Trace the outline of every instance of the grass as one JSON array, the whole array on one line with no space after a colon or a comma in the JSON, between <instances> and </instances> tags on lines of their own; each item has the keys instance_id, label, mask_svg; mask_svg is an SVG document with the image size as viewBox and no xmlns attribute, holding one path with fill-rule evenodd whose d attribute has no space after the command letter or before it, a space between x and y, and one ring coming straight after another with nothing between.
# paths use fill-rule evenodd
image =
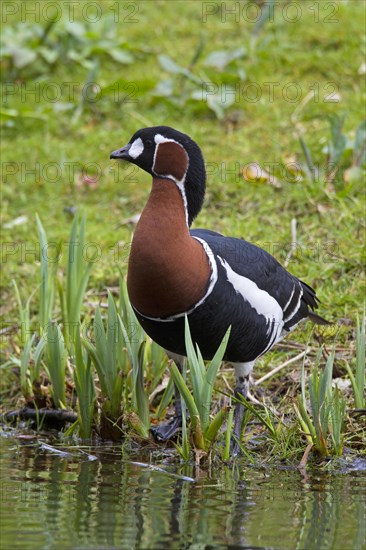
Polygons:
<instances>
[{"instance_id":1,"label":"grass","mask_svg":"<svg viewBox=\"0 0 366 550\"><path fill-rule=\"evenodd\" d=\"M108 307L107 328L105 329L99 305L97 306L94 321L94 343L90 342L88 338L83 338L83 345L87 353L87 357L91 359L97 372L100 385L102 406L102 418L109 419L112 423L117 422L121 418L123 403L124 382L127 375L128 358L122 333L119 324L117 310L113 298L109 292L108 297Z\"/></svg>"},{"instance_id":2,"label":"grass","mask_svg":"<svg viewBox=\"0 0 366 550\"><path fill-rule=\"evenodd\" d=\"M56 323L49 323L46 331L43 336L46 342L44 349L45 351L45 365L51 384L51 392L53 403L56 408L65 408L66 406L65 384L66 380L66 351L61 327Z\"/></svg>"},{"instance_id":3,"label":"grass","mask_svg":"<svg viewBox=\"0 0 366 550\"><path fill-rule=\"evenodd\" d=\"M27 368L28 370L30 352L32 347L35 336L30 334L30 304L33 294L31 294L24 305L21 298L17 283L13 280L14 289L18 305L18 316L21 333L21 342L25 345L20 356L20 385L23 396L27 399L31 396L31 391L32 385L27 375ZM32 380L36 378L33 370Z\"/></svg>"},{"instance_id":4,"label":"grass","mask_svg":"<svg viewBox=\"0 0 366 550\"><path fill-rule=\"evenodd\" d=\"M75 339L79 324L81 307L88 281L94 262L87 257L88 244L85 239L85 226L86 220L84 215L79 225L78 215L76 215L73 221L71 228L70 237L68 243L68 258L64 286L61 280L57 280L62 314L64 336L68 346L71 346Z\"/></svg>"},{"instance_id":5,"label":"grass","mask_svg":"<svg viewBox=\"0 0 366 550\"><path fill-rule=\"evenodd\" d=\"M215 355L206 368L198 346L195 347L192 341L188 321L186 317L185 322L185 342L187 353L187 365L190 373L191 391L188 387L185 380L175 364L171 364L171 371L173 379L190 414L190 425L192 438L195 449L205 453L209 453L221 427L227 418L227 407L221 407L217 413L210 418L212 406L212 397L214 385L221 362L225 352L230 332L229 328L220 345ZM186 426L183 426L182 443L181 455L187 456L187 439Z\"/></svg>"},{"instance_id":6,"label":"grass","mask_svg":"<svg viewBox=\"0 0 366 550\"><path fill-rule=\"evenodd\" d=\"M326 114L348 113L342 131L350 136L361 123L363 79L358 73L363 58L356 38L359 33L356 14L344 4L339 6L339 24L311 24L311 12L306 12L295 27L279 17L263 27L257 38L255 51L249 55L252 26L239 24L232 19L223 24L218 14L202 24L201 6L190 2L180 5L182 17L178 40L170 23L174 8L167 2L160 3L158 16L148 2L141 2L139 13L139 24L126 24L127 45L137 59L126 68L106 58L101 65L97 80L102 89L116 82L115 73L127 83L134 83L136 87L128 101L123 102L122 83L120 95L106 94L83 111L77 124L72 123L73 111L54 112L58 104L28 94L26 105L20 94L7 95L7 109L31 108L34 113L45 110L45 121L26 120L20 116L5 122L4 161L14 161L12 153L22 147L22 160L14 165L4 165L8 172L4 188L4 222L10 222L20 215L28 216L27 222L4 231L5 242L31 245L36 239L31 216L36 209L42 219L52 220L48 230L51 240L57 235L67 242L67 209L80 205L96 221L89 229L89 240L98 245L101 253L95 263L92 286L98 290L104 284L114 285L117 275L112 261L117 257L122 268L126 267L126 253L131 236L130 225L118 225L141 209L145 201L150 183L145 174L109 161L109 152L125 142L136 129L146 124L168 123L190 133L202 145L210 175L205 209L197 220L197 224L269 245L280 260L284 260L291 237L289 224L293 216L298 217L298 255L291 261L290 268L310 282L336 280L341 292L334 292L331 284L322 289L324 311L331 309L335 318L340 307L356 315L361 290L354 284L361 268L362 228L361 219L363 191L360 181L345 186L340 180L337 184L337 192L328 197L324 180L318 179L315 189L312 181L286 181L287 158L295 157L298 163L303 161L303 154L291 121L292 114L299 102L287 101L282 92L289 82L299 82L303 98L315 81L319 89L318 97L308 103L300 118L308 148L312 151L313 162L320 166L325 164L327 155L321 151L330 137ZM203 52L193 68L203 81L220 83L231 76L204 65L204 59L217 49L216 42L221 41L223 50L245 45L249 53L240 62L248 77L234 83L245 86L252 82L259 86L262 93L261 101L248 102L246 93L239 94L231 108L242 117L230 132L230 120L219 121L202 102L189 102L182 108L156 97L152 92L162 77L162 70L155 58L155 49L187 66L197 49L201 33L204 41ZM45 84L54 84L62 91L61 104L69 103L76 108L89 72L79 63L56 63L51 72L32 66L19 70L21 82L29 73L46 75ZM262 184L245 183L240 174L241 167L254 160L267 170L269 162L282 178L282 191ZM13 254L8 256L4 284L7 290L15 261L20 278L35 286L35 275L28 265L32 263L30 252L24 257L24 247L18 246ZM340 83L339 74L344 74L342 81L342 100L337 103L324 101L329 82ZM76 82L74 95L68 96L63 82ZM27 129L27 148L23 147L19 124ZM273 82L275 94L272 100L265 82ZM251 214L256 205L260 205L260 216ZM147 42L146 25L153 30ZM236 203L235 216L232 211L232 201Z\"/></svg>"},{"instance_id":7,"label":"grass","mask_svg":"<svg viewBox=\"0 0 366 550\"><path fill-rule=\"evenodd\" d=\"M121 277L120 286L120 305L119 326L123 335L126 350L127 350L131 367L130 375L131 381L131 394L132 407L130 416L130 420L133 419L132 424L134 429L143 437L147 437L149 432L150 424L148 400L144 386L144 375L145 355L146 337L135 316L128 298L126 282Z\"/></svg>"},{"instance_id":8,"label":"grass","mask_svg":"<svg viewBox=\"0 0 366 550\"><path fill-rule=\"evenodd\" d=\"M50 320L46 326L41 326L42 307L39 311L38 332L30 332L29 313L30 295L24 307L16 282L14 286L25 341L18 359L14 354L5 366L16 365L20 367L19 386L26 402L37 409L40 403L50 402L59 410L74 406L75 396L66 394L66 363L76 391L78 419L67 431L67 435L77 432L81 438L89 438L96 430L103 439L119 440L124 436L137 435L145 440L149 439L150 417L149 392L157 391L165 370L164 351L147 337L138 323L128 298L126 282L121 272L119 290L119 313L111 292L107 291L107 315L104 323L99 303L96 307L92 334L86 327L87 315L80 324L80 312L77 326L66 332L69 337L68 345L64 345L65 317L60 306L61 325L51 320L55 314L53 309L49 312ZM194 454L197 462L219 456L225 461L230 460L230 445L233 427L233 408L224 403L220 405L213 400L213 392L229 335L229 329L212 360L206 366L198 347L193 345L187 318L185 324L185 341L188 357L181 373L175 364L170 365L171 379L161 399L159 411L168 406L172 395L172 382L176 384L182 400L182 426L181 441L174 445L183 459L187 460ZM332 389L332 379L335 351L328 356L324 370L318 368L324 350L321 346L308 379L310 407L307 402L304 363L301 378L301 394L298 398L298 406L294 405L301 427L311 447L321 456L342 455L343 449L346 414L346 398L339 394L338 387ZM270 405L263 404L263 413L245 400L241 400L247 410L243 425L243 433L248 426L250 415L258 421L265 431L261 438L272 446L271 454L284 458L298 453L302 433L297 433L298 445L293 444L296 435L292 425L276 419ZM347 364L356 404L361 404L365 389L364 368L364 328L358 320L356 339L356 375ZM75 289L82 289L81 294L74 293L79 312L85 297L85 288L75 277ZM242 440L238 441L243 453L250 462L256 461ZM38 217L37 224L41 228L40 243L47 241L46 233ZM54 280L49 279L46 288L54 289L58 273L53 269ZM71 226L70 242L74 242L75 230L78 225L76 217ZM41 278L39 302L45 304L43 278ZM215 447L214 443L221 439L223 447ZM42 261L40 267L41 276L46 272ZM70 270L70 254L65 267ZM96 413L96 404L101 411L98 419ZM221 431L226 421L226 428L224 438ZM80 280L88 276L89 266ZM64 295L60 292L59 299L61 305ZM41 373L46 383L41 386ZM72 381L68 377L68 385L72 387ZM245 434L246 443L251 437ZM75 272L83 273L83 267ZM83 235L86 228L83 220Z\"/></svg>"},{"instance_id":9,"label":"grass","mask_svg":"<svg viewBox=\"0 0 366 550\"><path fill-rule=\"evenodd\" d=\"M351 381L354 397L354 404L356 409L365 409L366 399L364 390L365 386L365 314L364 314L361 322L358 316L357 320L356 333L356 343L355 374L348 363L346 363L346 367L348 375Z\"/></svg>"},{"instance_id":10,"label":"grass","mask_svg":"<svg viewBox=\"0 0 366 550\"><path fill-rule=\"evenodd\" d=\"M306 435L309 442L320 455L325 457L331 454L341 456L343 449L343 433L345 421L346 403L345 399L339 396L338 386L332 389L332 377L334 361L334 351L328 356L324 370L319 369L319 365L322 352L321 348L317 355L314 366L308 378L308 387L310 403L311 417L307 411L307 401L305 391L306 387L305 380L305 370L303 365L302 372L301 388L302 392L298 399L298 408L296 408L300 423ZM326 438L330 432L331 440L331 446Z\"/></svg>"},{"instance_id":11,"label":"grass","mask_svg":"<svg viewBox=\"0 0 366 550\"><path fill-rule=\"evenodd\" d=\"M93 426L95 414L96 392L93 374L92 365L91 354L86 354L83 350L79 331L77 331L75 341L75 355L74 378L75 387L78 398L78 410L79 434L82 439L90 438Z\"/></svg>"},{"instance_id":12,"label":"grass","mask_svg":"<svg viewBox=\"0 0 366 550\"><path fill-rule=\"evenodd\" d=\"M57 271L58 258L57 251L61 247L56 247L56 255L49 257L50 246L48 242L46 233L37 214L36 219L38 231L38 236L40 248L41 280L39 288L39 305L40 331L41 335L47 327L47 325L52 317L55 289L55 275Z\"/></svg>"},{"instance_id":13,"label":"grass","mask_svg":"<svg viewBox=\"0 0 366 550\"><path fill-rule=\"evenodd\" d=\"M353 381L352 407L364 409L364 401L354 388L362 388L362 339L363 313L364 247L364 133L361 116L365 92L362 39L363 3L336 2L336 21L328 22L323 7L318 17L302 3L301 17L294 24L287 21L280 3L272 20L268 12L257 22L225 15L225 5L204 20L202 3L160 1L158 11L152 2L136 2L135 22L122 20L127 13L118 13L119 21L114 21L113 2L101 1L102 19L94 24L85 20L80 7L75 8L75 21L82 26L76 33L64 9L61 22L54 23L22 14L23 1L13 3L20 8L4 25L3 42L27 49L19 58L6 51L1 62L3 103L2 187L3 274L1 292L2 304L1 385L4 407L18 398L19 379L14 364L20 369L23 391L30 396L44 375L44 340L30 342L33 333L52 320L62 324L66 349L73 365L76 361L75 340L65 327L78 327L79 317L88 325L94 317L96 304L106 296L104 287L117 288L126 269L133 224L128 221L144 207L150 185L149 177L133 167L109 162L109 152L124 144L137 129L146 125L169 124L190 134L202 147L207 164L208 182L205 206L195 224L258 243L283 263L292 247L291 220L297 219L296 245L287 269L316 288L321 301L320 313L334 322L331 328L317 328L313 336L327 347L335 347L336 366ZM129 418L146 432L149 424L148 408L161 417L168 407L173 388L170 383L161 404L148 403L148 397L165 378L166 359L148 340L142 350L140 336L127 350L135 365L126 385L124 403L133 403ZM263 357L255 370L259 375L287 358L294 340L300 346L307 344L310 328L303 327L292 336L288 348L281 347ZM80 383L89 388L85 399L92 409L93 394L85 349L78 356ZM272 186L268 177L246 181L242 173L251 162L277 178L279 186ZM265 386L266 394L274 392L288 415L278 377ZM85 213L89 221L86 238L81 214L73 220L74 236L70 238L70 221L76 209ZM146 393L141 394L142 364L149 365L144 374ZM33 221L36 212L47 230L47 238L42 225ZM285 377L294 394L299 386ZM257 100L251 100L250 91L258 92ZM56 272L60 283L51 288ZM14 292L13 279L18 284L19 296ZM123 306L118 304L118 312L124 320ZM179 8L180 24L174 22ZM72 249L80 259L73 262ZM29 11L38 3L29 1ZM291 92L299 92L295 101Z\"/></svg>"}]
</instances>

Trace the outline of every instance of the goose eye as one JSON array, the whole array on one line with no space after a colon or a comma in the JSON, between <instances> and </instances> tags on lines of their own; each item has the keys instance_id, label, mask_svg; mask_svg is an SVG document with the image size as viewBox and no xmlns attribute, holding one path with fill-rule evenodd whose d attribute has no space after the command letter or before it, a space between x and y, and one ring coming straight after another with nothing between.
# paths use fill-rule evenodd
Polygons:
<instances>
[{"instance_id":1,"label":"goose eye","mask_svg":"<svg viewBox=\"0 0 366 550\"><path fill-rule=\"evenodd\" d=\"M145 141L145 146L147 147L151 147L153 144L152 140L149 140L149 139Z\"/></svg>"}]
</instances>

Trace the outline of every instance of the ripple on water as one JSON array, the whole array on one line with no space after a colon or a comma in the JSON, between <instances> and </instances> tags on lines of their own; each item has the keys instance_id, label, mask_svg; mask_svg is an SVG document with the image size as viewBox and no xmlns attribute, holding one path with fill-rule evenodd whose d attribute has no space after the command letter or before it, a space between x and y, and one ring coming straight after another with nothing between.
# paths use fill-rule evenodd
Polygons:
<instances>
[{"instance_id":1,"label":"ripple on water","mask_svg":"<svg viewBox=\"0 0 366 550\"><path fill-rule=\"evenodd\" d=\"M2 439L2 451L0 459L1 499L1 543L3 548L119 548L178 549L186 547L245 548L325 548L360 549L365 547L365 520L366 480L365 459L356 460L350 468L346 460L337 474L319 471L302 473L296 470L260 470L239 465L235 468L221 467L212 472L160 461L154 468L136 462L136 457L122 457L120 446L85 449L98 458L91 460L71 446L65 456L40 448L37 442L20 442L15 438Z\"/></svg>"}]
</instances>

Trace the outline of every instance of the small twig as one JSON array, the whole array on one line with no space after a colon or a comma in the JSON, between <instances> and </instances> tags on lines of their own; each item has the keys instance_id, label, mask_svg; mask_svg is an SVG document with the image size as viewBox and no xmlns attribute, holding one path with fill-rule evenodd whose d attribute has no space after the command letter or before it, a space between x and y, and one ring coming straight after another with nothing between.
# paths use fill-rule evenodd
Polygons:
<instances>
[{"instance_id":1,"label":"small twig","mask_svg":"<svg viewBox=\"0 0 366 550\"><path fill-rule=\"evenodd\" d=\"M39 441L39 444L41 449L60 456L65 457L73 456L73 454L67 451L64 451L56 448L42 441Z\"/></svg>"},{"instance_id":2,"label":"small twig","mask_svg":"<svg viewBox=\"0 0 366 550\"><path fill-rule=\"evenodd\" d=\"M197 481L194 478L183 475L176 474L172 472L170 472L160 467L156 466L152 464L134 461L125 460L124 462L132 465L148 469L148 470L155 471L162 473L170 477L176 478L185 481L193 482Z\"/></svg>"},{"instance_id":3,"label":"small twig","mask_svg":"<svg viewBox=\"0 0 366 550\"><path fill-rule=\"evenodd\" d=\"M307 464L309 454L313 447L313 443L309 443L305 450L305 451L301 460L298 466L299 469L305 469Z\"/></svg>"},{"instance_id":4,"label":"small twig","mask_svg":"<svg viewBox=\"0 0 366 550\"><path fill-rule=\"evenodd\" d=\"M93 309L93 310L99 305L100 308L103 309L107 309L108 307L109 306L105 303L101 302L87 301L88 302L84 302L84 306L85 305Z\"/></svg>"},{"instance_id":5,"label":"small twig","mask_svg":"<svg viewBox=\"0 0 366 550\"><path fill-rule=\"evenodd\" d=\"M362 409L348 409L347 412L349 415L354 416L366 416L366 408Z\"/></svg>"},{"instance_id":6,"label":"small twig","mask_svg":"<svg viewBox=\"0 0 366 550\"><path fill-rule=\"evenodd\" d=\"M302 358L308 353L309 349L310 348L308 348L303 351L294 357L286 361L280 365L276 367L259 379L254 382L255 386L259 385L261 383L271 377L285 367L297 361Z\"/></svg>"},{"instance_id":7,"label":"small twig","mask_svg":"<svg viewBox=\"0 0 366 550\"><path fill-rule=\"evenodd\" d=\"M251 402L264 408L266 408L271 411L271 413L277 417L281 416L280 415L279 413L275 408L275 407L271 405L267 405L264 401L262 402L260 401L251 394L249 390L247 396L247 400Z\"/></svg>"},{"instance_id":8,"label":"small twig","mask_svg":"<svg viewBox=\"0 0 366 550\"><path fill-rule=\"evenodd\" d=\"M250 401L255 404L262 406L264 406L265 405L261 402L250 393L250 391L248 391L247 396L247 400Z\"/></svg>"},{"instance_id":9,"label":"small twig","mask_svg":"<svg viewBox=\"0 0 366 550\"><path fill-rule=\"evenodd\" d=\"M59 449L44 442L40 440L38 443L39 443L41 449L60 456L65 457L76 457L78 452L84 456L86 456L89 461L93 461L98 460L98 456L92 455L83 450L84 449L77 448L77 453L63 450Z\"/></svg>"},{"instance_id":10,"label":"small twig","mask_svg":"<svg viewBox=\"0 0 366 550\"><path fill-rule=\"evenodd\" d=\"M225 376L222 376L224 383L227 389L232 393L233 391L233 389L228 382Z\"/></svg>"},{"instance_id":11,"label":"small twig","mask_svg":"<svg viewBox=\"0 0 366 550\"><path fill-rule=\"evenodd\" d=\"M284 341L286 342L281 342L277 343L275 347L278 348L287 349L285 350L296 349L301 349L303 350L307 347L305 346L307 345L298 343L291 341Z\"/></svg>"},{"instance_id":12,"label":"small twig","mask_svg":"<svg viewBox=\"0 0 366 550\"><path fill-rule=\"evenodd\" d=\"M56 424L60 423L63 424L68 422L73 423L78 419L78 415L72 411L59 409L40 409L36 410L29 407L23 407L22 409L8 412L2 415L2 420L9 421L15 421L19 418L23 420L44 421L48 424Z\"/></svg>"},{"instance_id":13,"label":"small twig","mask_svg":"<svg viewBox=\"0 0 366 550\"><path fill-rule=\"evenodd\" d=\"M2 335L11 332L16 329L18 329L18 325L17 324L13 324L15 325L5 327L0 329L0 335Z\"/></svg>"},{"instance_id":14,"label":"small twig","mask_svg":"<svg viewBox=\"0 0 366 550\"><path fill-rule=\"evenodd\" d=\"M292 256L296 253L297 243L297 221L294 217L291 221L291 247L289 253L288 253L284 263L284 267L288 267L288 265Z\"/></svg>"}]
</instances>

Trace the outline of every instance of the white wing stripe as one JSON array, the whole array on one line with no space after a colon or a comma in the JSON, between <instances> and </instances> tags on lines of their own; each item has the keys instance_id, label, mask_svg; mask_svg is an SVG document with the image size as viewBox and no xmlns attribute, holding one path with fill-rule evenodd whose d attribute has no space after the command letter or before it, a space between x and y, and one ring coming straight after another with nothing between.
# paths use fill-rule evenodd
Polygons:
<instances>
[{"instance_id":1,"label":"white wing stripe","mask_svg":"<svg viewBox=\"0 0 366 550\"><path fill-rule=\"evenodd\" d=\"M303 290L301 286L299 290L299 295L297 303L295 307L291 313L285 317L284 322L285 323L286 323L292 319L295 315L299 309L301 304L301 299L303 294Z\"/></svg>"},{"instance_id":2,"label":"white wing stripe","mask_svg":"<svg viewBox=\"0 0 366 550\"><path fill-rule=\"evenodd\" d=\"M286 304L283 309L283 313L285 314L287 309L289 306L291 302L295 292L295 287L296 289L295 285L294 285L290 296Z\"/></svg>"},{"instance_id":3,"label":"white wing stripe","mask_svg":"<svg viewBox=\"0 0 366 550\"><path fill-rule=\"evenodd\" d=\"M218 258L226 271L228 282L230 282L234 289L239 294L256 310L258 314L262 315L270 322L275 321L277 325L283 325L283 313L280 305L275 298L266 291L259 288L255 282L244 276L237 274L230 266L227 261L218 256Z\"/></svg>"}]
</instances>

